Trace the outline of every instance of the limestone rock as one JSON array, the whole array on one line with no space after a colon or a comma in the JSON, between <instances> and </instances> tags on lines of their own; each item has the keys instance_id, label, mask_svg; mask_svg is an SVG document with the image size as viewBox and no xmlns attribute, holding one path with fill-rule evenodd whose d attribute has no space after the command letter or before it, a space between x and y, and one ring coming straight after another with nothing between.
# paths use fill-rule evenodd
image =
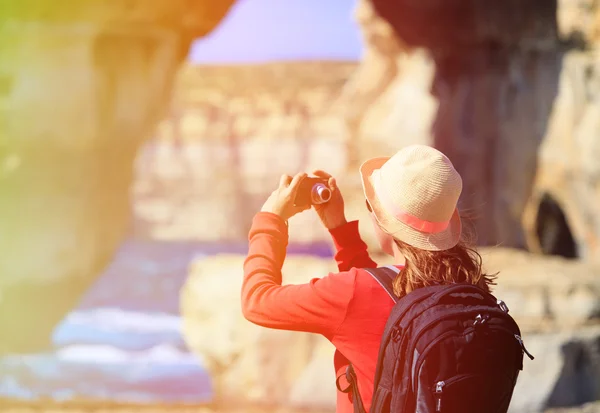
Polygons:
<instances>
[{"instance_id":1,"label":"limestone rock","mask_svg":"<svg viewBox=\"0 0 600 413\"><path fill-rule=\"evenodd\" d=\"M521 251L504 248L489 248L480 250L486 272L491 273L498 272L497 285L493 287L493 294L507 303L511 314L518 322L524 331L540 331L570 329L600 322L600 266L587 262L569 260L558 257L546 257Z\"/></svg>"},{"instance_id":2,"label":"limestone rock","mask_svg":"<svg viewBox=\"0 0 600 413\"><path fill-rule=\"evenodd\" d=\"M597 54L594 50L600 10L595 2L565 0L558 3L542 1L490 3L430 1L425 2L366 0L357 2L356 15L367 49L359 67L344 89L339 105L346 108L345 116L350 137L350 167L353 171L362 159L393 152L408 144L421 143L433 145L447 153L463 177L464 188L460 206L475 224L479 244L529 248L540 252L593 259L598 256L600 232L595 207L598 198L596 165L598 113L597 107ZM558 37L571 37L576 31L583 32L583 47L591 51L563 50ZM538 218L541 198L549 193L559 212Z\"/></svg>"},{"instance_id":3,"label":"limestone rock","mask_svg":"<svg viewBox=\"0 0 600 413\"><path fill-rule=\"evenodd\" d=\"M357 143L357 158L362 159L379 154L392 152L408 144L419 143L435 145L449 156L463 177L464 187L461 203L463 209L472 212L482 246L501 242L509 246L525 246L521 225L521 215L531 190L535 169L537 149L544 134L543 128L556 92L556 85L560 67L560 57L552 45L554 41L551 16L540 21L540 26L548 28L537 33L531 47L537 51L519 50L518 46L495 50L485 46L486 33L481 32L482 39L475 37L467 49L447 47L444 55L439 54L434 43L426 50L412 50L410 36L400 26L408 16L401 15L398 7L397 13L385 15L383 19L397 31L386 32L390 40L401 45L397 54L367 53L342 97L358 116L348 115L348 127ZM500 19L494 22L497 28L505 24L522 24L525 31L528 16L515 22ZM359 20L362 32L371 33L371 23ZM368 43L367 48L378 52L382 40L378 38L376 44ZM484 29L477 26L466 29L475 34ZM512 168L506 168L503 160L511 158ZM425 38L427 45L438 40ZM516 44L514 39L505 39L508 44ZM373 85L374 78L383 83ZM507 28L503 32L517 33ZM461 39L466 35L457 33Z\"/></svg>"},{"instance_id":4,"label":"limestone rock","mask_svg":"<svg viewBox=\"0 0 600 413\"><path fill-rule=\"evenodd\" d=\"M571 332L540 334L524 334L525 347L537 358L533 361L525 359L524 368L519 377L509 412L514 413L530 413L539 412L550 407L579 406L585 403L600 400L600 328L597 326Z\"/></svg>"},{"instance_id":5,"label":"limestone rock","mask_svg":"<svg viewBox=\"0 0 600 413\"><path fill-rule=\"evenodd\" d=\"M192 38L184 38L187 43L193 38L203 36L213 30L226 14L233 2L229 0L217 2L175 0L169 1L155 1L150 8L147 2L139 1L115 1L108 3L102 0L85 0L70 4L68 7L43 0L21 0L3 2L2 18L7 20L14 19L18 24L35 21L47 23L58 23L66 26L79 23L122 25L131 27L130 34L137 30L133 28L134 24L166 27L180 34L190 34Z\"/></svg>"},{"instance_id":6,"label":"limestone rock","mask_svg":"<svg viewBox=\"0 0 600 413\"><path fill-rule=\"evenodd\" d=\"M331 374L332 355L335 349L331 343L322 341L315 350L314 355L291 388L289 400L289 405L296 408L307 409L327 409L331 410L335 407L337 389L335 384L334 375Z\"/></svg>"},{"instance_id":7,"label":"limestone rock","mask_svg":"<svg viewBox=\"0 0 600 413\"><path fill-rule=\"evenodd\" d=\"M551 118L547 126L547 133L538 153L538 167L534 183L534 189L525 210L523 220L527 232L529 249L538 252L550 253L573 252L565 256L577 256L590 260L597 260L600 252L600 217L597 206L600 201L599 179L600 169L597 159L600 155L600 142L597 137L600 126L600 54L593 52L571 52L563 58L558 94L554 102Z\"/></svg>"},{"instance_id":8,"label":"limestone rock","mask_svg":"<svg viewBox=\"0 0 600 413\"><path fill-rule=\"evenodd\" d=\"M556 2L544 0L532 0L525 3L518 1L495 2L476 0L431 0L423 1L405 0L401 1L385 0L366 0L359 2L359 7L372 7L373 11L387 21L399 38L410 47L420 47L436 51L447 51L454 53L460 49L466 49L492 43L508 47L525 43L536 46L551 44L556 36Z\"/></svg>"},{"instance_id":9,"label":"limestone rock","mask_svg":"<svg viewBox=\"0 0 600 413\"><path fill-rule=\"evenodd\" d=\"M600 413L600 402L591 402L585 404L581 406L574 407L554 408L549 409L544 412L547 413Z\"/></svg>"},{"instance_id":10,"label":"limestone rock","mask_svg":"<svg viewBox=\"0 0 600 413\"><path fill-rule=\"evenodd\" d=\"M76 303L80 296L108 263L126 231L130 217L129 190L133 179L132 166L139 145L148 137L163 113L174 76L194 37L208 33L224 15L232 1L169 1L141 2L82 0L64 8L61 2L37 0L2 1L0 17L0 200L0 329L2 333L0 351L35 351L48 347L53 327Z\"/></svg>"},{"instance_id":11,"label":"limestone rock","mask_svg":"<svg viewBox=\"0 0 600 413\"><path fill-rule=\"evenodd\" d=\"M189 348L204 360L214 380L216 397L221 402L226 400L230 403L252 403L260 405L314 405L327 404L331 399L331 385L325 385L326 380L334 381L333 356L333 346L321 336L303 333L267 329L253 324L244 319L241 311L240 297L244 257L237 255L220 255L199 260L191 266L189 278L181 292L181 312L184 320L183 333ZM302 256L288 256L283 269L284 284L307 283L311 278L324 276L330 271L335 271L334 261ZM319 396L311 400L302 400L307 393L315 391Z\"/></svg>"},{"instance_id":12,"label":"limestone rock","mask_svg":"<svg viewBox=\"0 0 600 413\"><path fill-rule=\"evenodd\" d=\"M229 67L201 67L186 65L177 81L170 116L160 124L156 141L143 147L136 168L138 179L133 189L135 219L134 232L137 236L163 240L180 239L245 242L252 218L278 183L281 174L294 174L301 170L324 169L338 176L345 168L345 142L343 121L329 109L341 87L355 68L355 63L319 62L282 63ZM312 211L296 216L290 223L294 242L319 242L329 238Z\"/></svg>"},{"instance_id":13,"label":"limestone rock","mask_svg":"<svg viewBox=\"0 0 600 413\"><path fill-rule=\"evenodd\" d=\"M505 21L506 9L499 10L499 24L522 25L522 33L533 34L517 45L510 37L503 40L507 47L498 49L474 44L442 58L429 49L414 49L395 33L392 25L377 14L371 1L360 1L355 13L367 48L360 65L316 62L312 63L258 65L244 68L187 68L178 88L173 117L164 122L158 138L168 156L148 155L157 168L142 174L135 196L140 233L159 238L230 239L244 241L250 220L271 191L279 174L319 168L335 173L346 197L348 219L361 219L361 229L367 238L373 238L356 170L365 158L390 154L412 143L434 144L449 155L463 176L464 186L460 207L476 229L479 244L524 248L537 252L592 260L600 256L600 222L594 208L598 205L597 176L598 141L595 137L600 117L596 95L599 88L597 51L566 50L556 42L553 17L546 7L537 24L529 14L514 22ZM291 221L292 240L299 242L316 242L329 240L314 215L304 213ZM209 164L213 174L209 177L201 167ZM206 201L206 187L215 195ZM210 226L204 217L213 216ZM501 7L516 7L514 2ZM222 184L214 188L216 178Z\"/></svg>"},{"instance_id":14,"label":"limestone rock","mask_svg":"<svg viewBox=\"0 0 600 413\"><path fill-rule=\"evenodd\" d=\"M342 99L348 139L336 115L327 109L353 69L353 64L299 63L296 70L282 64L236 68L186 68L186 78L179 84L171 123L163 125L162 141L221 140L220 145L203 143L191 149L183 148L182 178L187 190L175 202L137 191L136 215L150 227L148 235L159 238L244 239L251 217L269 193L278 173L326 165L335 173L350 172L342 179L354 180L358 164L366 157L388 154L410 143L434 144L450 155L466 182L460 207L473 218L482 245L526 246L537 252L595 259L598 255L600 227L594 208L598 203L595 133L600 115L597 109L597 52L564 51L557 41L583 33L584 47L594 49L600 8L590 0L507 2L479 7L473 0L461 3L433 1L423 4L369 0L357 2L356 15L367 49L358 68L343 88ZM214 173L224 188L208 206L194 200L204 189L206 178L190 176L201 152L208 153L216 162ZM313 242L328 239L313 216L303 215L294 219L292 231L297 241ZM417 24L423 20L433 21L446 10L444 24ZM555 213L541 213L549 196ZM218 217L209 222L218 229L207 231L206 215ZM198 179L196 192L188 190L189 179ZM312 160L315 153L327 153L327 160ZM262 167L268 164L274 172L271 177ZM360 198L360 191L354 190L349 196ZM258 153L271 153L269 160ZM426 47L415 51L416 43ZM198 84L197 77L207 78Z\"/></svg>"},{"instance_id":15,"label":"limestone rock","mask_svg":"<svg viewBox=\"0 0 600 413\"><path fill-rule=\"evenodd\" d=\"M595 0L558 0L558 11L557 18L559 30L562 37L574 43L584 47L597 48L600 44L600 8Z\"/></svg>"}]
</instances>

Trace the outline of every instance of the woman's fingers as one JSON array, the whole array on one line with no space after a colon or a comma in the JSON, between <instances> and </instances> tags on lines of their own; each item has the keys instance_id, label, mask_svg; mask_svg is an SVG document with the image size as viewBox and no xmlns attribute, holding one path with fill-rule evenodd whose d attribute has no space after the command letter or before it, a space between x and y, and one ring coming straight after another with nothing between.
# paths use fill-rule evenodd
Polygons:
<instances>
[{"instance_id":1,"label":"woman's fingers","mask_svg":"<svg viewBox=\"0 0 600 413\"><path fill-rule=\"evenodd\" d=\"M320 178L331 178L332 176L332 175L322 170L315 170L312 174Z\"/></svg>"},{"instance_id":2,"label":"woman's fingers","mask_svg":"<svg viewBox=\"0 0 600 413\"><path fill-rule=\"evenodd\" d=\"M328 181L328 185L332 191L336 190L337 186L336 180L332 176L332 175L322 170L317 170L313 171L313 175L320 178L321 178L329 180Z\"/></svg>"},{"instance_id":3,"label":"woman's fingers","mask_svg":"<svg viewBox=\"0 0 600 413\"><path fill-rule=\"evenodd\" d=\"M284 188L288 186L292 180L292 179L293 178L286 174L283 174L280 179L279 186L280 188Z\"/></svg>"},{"instance_id":4,"label":"woman's fingers","mask_svg":"<svg viewBox=\"0 0 600 413\"><path fill-rule=\"evenodd\" d=\"M335 178L332 177L328 179L328 185L331 190L334 191L337 189L337 184Z\"/></svg>"},{"instance_id":5,"label":"woman's fingers","mask_svg":"<svg viewBox=\"0 0 600 413\"><path fill-rule=\"evenodd\" d=\"M299 173L294 176L289 185L288 188L290 192L290 195L294 196L298 189L300 182L308 175L305 173Z\"/></svg>"}]
</instances>

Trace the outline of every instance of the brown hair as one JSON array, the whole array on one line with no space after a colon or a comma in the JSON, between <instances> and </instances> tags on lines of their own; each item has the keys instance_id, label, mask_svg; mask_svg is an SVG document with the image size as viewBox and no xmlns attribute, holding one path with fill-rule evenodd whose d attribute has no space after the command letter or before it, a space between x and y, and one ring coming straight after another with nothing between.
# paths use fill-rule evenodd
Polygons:
<instances>
[{"instance_id":1,"label":"brown hair","mask_svg":"<svg viewBox=\"0 0 600 413\"><path fill-rule=\"evenodd\" d=\"M490 293L490 286L495 284L496 274L487 274L483 272L481 255L463 239L457 245L450 249L442 251L429 251L420 249L395 239L394 241L405 258L405 265L394 281L394 291L397 296L401 297L418 288L438 284L448 284L460 282L466 282L480 287Z\"/></svg>"},{"instance_id":2,"label":"brown hair","mask_svg":"<svg viewBox=\"0 0 600 413\"><path fill-rule=\"evenodd\" d=\"M476 235L473 227L467 226L474 218L472 213L461 211L461 218L463 229L461 239L456 246L447 250L439 251L430 251L417 248L394 238L394 242L405 258L405 264L403 268L395 279L393 285L395 295L401 297L418 288L439 284L447 284L465 282L478 286L487 292L491 292L490 286L495 285L496 274L487 274L483 272L481 255L471 246ZM366 207L372 214L372 209L367 199Z\"/></svg>"}]
</instances>

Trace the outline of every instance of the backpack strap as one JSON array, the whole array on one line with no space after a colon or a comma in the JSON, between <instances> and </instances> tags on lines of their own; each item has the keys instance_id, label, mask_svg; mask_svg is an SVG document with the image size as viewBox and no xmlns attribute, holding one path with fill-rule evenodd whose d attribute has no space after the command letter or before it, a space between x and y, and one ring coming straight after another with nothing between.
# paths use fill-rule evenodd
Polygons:
<instances>
[{"instance_id":1,"label":"backpack strap","mask_svg":"<svg viewBox=\"0 0 600 413\"><path fill-rule=\"evenodd\" d=\"M349 364L346 369L344 373L337 378L336 383L337 389L344 393L352 392L351 397L352 397L353 409L354 413L367 413L362 402L359 391L356 374L352 364ZM341 388L339 384L339 380L343 374L344 375L349 385L344 389Z\"/></svg>"},{"instance_id":2,"label":"backpack strap","mask_svg":"<svg viewBox=\"0 0 600 413\"><path fill-rule=\"evenodd\" d=\"M394 266L387 266L383 267L365 269L385 290L395 303L397 303L398 299L393 290L393 283L400 270ZM356 413L366 413L359 391L356 374L352 364L349 364L345 372L346 379L349 385L344 389L341 388L339 384L340 375L336 381L336 385L339 390L345 393L352 391L352 396L354 411Z\"/></svg>"},{"instance_id":3,"label":"backpack strap","mask_svg":"<svg viewBox=\"0 0 600 413\"><path fill-rule=\"evenodd\" d=\"M393 290L393 283L396 277L400 271L397 267L393 266L384 266L386 267L372 268L365 268L366 271L383 287L394 302L394 303L398 302L398 298Z\"/></svg>"}]
</instances>

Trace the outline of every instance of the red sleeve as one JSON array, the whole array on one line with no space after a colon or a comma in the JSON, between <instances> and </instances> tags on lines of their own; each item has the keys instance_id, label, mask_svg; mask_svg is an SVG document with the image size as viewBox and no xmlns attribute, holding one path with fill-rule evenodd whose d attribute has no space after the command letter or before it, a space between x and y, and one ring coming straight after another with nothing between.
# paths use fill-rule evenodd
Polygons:
<instances>
[{"instance_id":1,"label":"red sleeve","mask_svg":"<svg viewBox=\"0 0 600 413\"><path fill-rule=\"evenodd\" d=\"M285 258L288 239L288 229L286 224L279 216L270 213L260 212L254 218L249 237L249 248L248 255L244 263L244 275L241 298L243 313L246 319L256 324L271 328L318 333L331 337L336 331L346 315L346 310L354 291L355 272L330 274L322 278L314 278L306 284L282 286L281 270Z\"/></svg>"},{"instance_id":2,"label":"red sleeve","mask_svg":"<svg viewBox=\"0 0 600 413\"><path fill-rule=\"evenodd\" d=\"M336 250L335 258L340 271L347 271L353 268L375 268L378 266L369 256L366 243L361 238L359 232L358 221L351 221L344 225L329 231L333 239Z\"/></svg>"}]
</instances>

